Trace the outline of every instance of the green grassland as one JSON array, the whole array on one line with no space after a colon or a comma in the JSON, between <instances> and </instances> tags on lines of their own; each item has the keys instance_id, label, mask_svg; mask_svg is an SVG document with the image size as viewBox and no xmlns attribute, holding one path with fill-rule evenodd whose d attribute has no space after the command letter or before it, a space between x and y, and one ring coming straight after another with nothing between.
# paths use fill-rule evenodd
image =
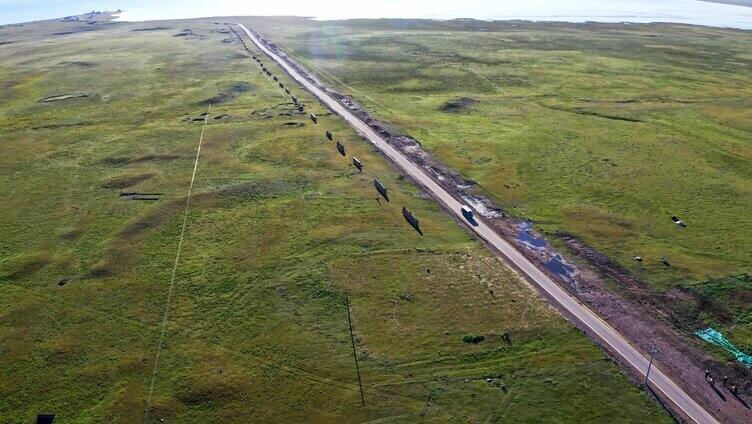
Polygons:
<instances>
[{"instance_id":1,"label":"green grassland","mask_svg":"<svg viewBox=\"0 0 752 424\"><path fill-rule=\"evenodd\" d=\"M659 291L751 272L752 237L752 32L674 25L539 24L516 22L340 21L281 20L274 22L248 19L249 25L267 36L332 86L358 99L377 116L419 140L425 149L478 184L479 190L499 202L512 215L532 219L540 229L551 234L561 232L573 233L642 278ZM731 292L743 297L735 320L722 322L711 316L706 322L722 325L738 343L752 350L747 316L752 310L746 286L730 284ZM472 99L466 107L450 112L442 111L443 104L462 98ZM675 215L689 223L683 231L669 219ZM665 267L659 259L667 256L672 267ZM640 265L632 259L637 255L647 259Z\"/></svg>"},{"instance_id":2,"label":"green grassland","mask_svg":"<svg viewBox=\"0 0 752 424\"><path fill-rule=\"evenodd\" d=\"M282 77L321 120L317 127L303 115L290 114L292 106L235 44L223 43L222 27L201 23L116 24L88 32L49 37L56 24L44 23L0 30L0 37L16 42L0 46L0 203L0 422L29 423L38 412L53 412L60 423L141 423L150 402L149 422L360 422L382 419L387 422L669 422L669 417L584 335L568 324L528 287L336 118ZM204 111L210 98L241 82L247 90L212 106L206 128L156 374L155 361ZM378 204L370 179L356 171L322 136L327 127L390 189L392 203ZM344 304L350 298L357 350L367 403L361 407ZM420 218L425 237L414 233L398 212L404 204ZM163 193L156 203L119 199L119 191ZM39 99L73 93L92 93L88 96L40 104ZM469 333L485 336L479 344L462 342ZM174 37L188 27L197 35Z\"/></svg>"}]
</instances>

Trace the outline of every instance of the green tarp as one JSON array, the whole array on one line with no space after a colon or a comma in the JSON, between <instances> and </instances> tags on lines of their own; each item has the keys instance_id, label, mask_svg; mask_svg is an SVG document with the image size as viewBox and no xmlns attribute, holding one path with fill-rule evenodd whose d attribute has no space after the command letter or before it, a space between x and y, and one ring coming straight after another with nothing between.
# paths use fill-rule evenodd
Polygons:
<instances>
[{"instance_id":1,"label":"green tarp","mask_svg":"<svg viewBox=\"0 0 752 424\"><path fill-rule=\"evenodd\" d=\"M735 356L738 361L749 368L752 368L752 356L746 354L737 348L720 333L711 328L710 328L696 332L695 334L704 340L725 349Z\"/></svg>"}]
</instances>

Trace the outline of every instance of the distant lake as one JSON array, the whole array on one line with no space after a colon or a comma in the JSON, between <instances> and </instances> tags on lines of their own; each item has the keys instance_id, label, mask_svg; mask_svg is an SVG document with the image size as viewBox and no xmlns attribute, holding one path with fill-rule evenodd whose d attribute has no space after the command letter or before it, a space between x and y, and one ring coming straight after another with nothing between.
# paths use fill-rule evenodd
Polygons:
<instances>
[{"instance_id":1,"label":"distant lake","mask_svg":"<svg viewBox=\"0 0 752 424\"><path fill-rule=\"evenodd\" d=\"M308 16L320 19L373 18L430 18L437 19L470 18L489 20L511 20L586 22L584 21L645 23L652 22L670 22L725 27L752 29L752 8L692 0L367 0L211 0L82 0L63 2L56 0L0 0L0 24L53 18L82 13L93 9L100 10L124 9L121 20L135 21L217 16L260 15L285 15Z\"/></svg>"},{"instance_id":2,"label":"distant lake","mask_svg":"<svg viewBox=\"0 0 752 424\"><path fill-rule=\"evenodd\" d=\"M210 2L173 1L167 0L156 6L133 7L122 14L122 20L145 20L159 18L247 15L286 15L309 16L321 19L372 18L429 18L438 19L471 18L487 20L514 20L582 22L586 21L647 23L652 22L669 22L748 29L752 29L752 8L693 0L449 0L372 0L368 1L314 0L291 0L279 1L257 0L248 1L218 0Z\"/></svg>"}]
</instances>

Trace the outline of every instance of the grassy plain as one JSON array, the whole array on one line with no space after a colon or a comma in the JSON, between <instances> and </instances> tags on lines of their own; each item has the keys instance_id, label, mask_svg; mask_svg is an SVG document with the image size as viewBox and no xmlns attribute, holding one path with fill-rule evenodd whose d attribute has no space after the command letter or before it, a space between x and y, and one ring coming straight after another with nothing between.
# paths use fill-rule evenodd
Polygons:
<instances>
[{"instance_id":1,"label":"grassy plain","mask_svg":"<svg viewBox=\"0 0 752 424\"><path fill-rule=\"evenodd\" d=\"M686 289L695 294L695 285L752 272L752 32L677 25L619 25L457 21L357 21L323 22L300 20L249 20L249 24L264 34L331 85L363 102L374 114L419 140L425 149L479 184L479 190L497 201L512 215L529 218L543 231L573 233L649 283L656 290ZM752 352L748 315L752 312L752 292L736 278L726 279L726 293L738 299L731 311L720 303L720 313L704 310L705 322L719 327ZM441 109L446 103L465 98L466 107L447 112ZM670 220L675 215L689 223L683 231ZM632 260L637 255L646 258L641 264ZM659 262L667 256L670 268Z\"/></svg>"},{"instance_id":2,"label":"grassy plain","mask_svg":"<svg viewBox=\"0 0 752 424\"><path fill-rule=\"evenodd\" d=\"M669 422L668 417L597 347L554 312L536 294L396 172L340 121L331 117L305 93L290 85L322 122L317 126L297 114L268 78L263 77L238 45L225 43L224 27L200 23L161 22L144 24L96 24L91 31L51 36L78 24L43 23L0 29L0 39L14 42L0 46L0 203L0 422L29 423L38 412L54 412L61 423L141 422L150 403L149 422L361 422L382 419L386 422ZM153 373L169 289L207 99L242 82L247 90L210 109L158 365ZM391 190L393 203L379 205L369 179L355 170L322 136L327 127ZM367 406L361 407L343 301L349 295ZM426 237L413 233L398 212L403 204L419 216ZM120 199L120 191L164 194L156 203ZM40 104L39 99L74 93L92 95ZM468 333L486 337L476 344L462 342ZM512 344L501 340L508 331Z\"/></svg>"}]
</instances>

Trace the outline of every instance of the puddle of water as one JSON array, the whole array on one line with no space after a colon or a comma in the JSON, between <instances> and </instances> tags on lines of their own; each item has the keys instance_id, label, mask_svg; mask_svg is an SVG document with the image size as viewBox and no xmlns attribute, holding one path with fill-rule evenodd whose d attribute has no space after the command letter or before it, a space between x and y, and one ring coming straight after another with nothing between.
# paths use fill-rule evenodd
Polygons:
<instances>
[{"instance_id":1,"label":"puddle of water","mask_svg":"<svg viewBox=\"0 0 752 424\"><path fill-rule=\"evenodd\" d=\"M540 250L545 248L547 244L546 240L543 238L534 236L531 232L532 227L532 223L528 221L522 223L519 227L518 240L522 242L526 245L532 249L536 250Z\"/></svg>"},{"instance_id":2,"label":"puddle of water","mask_svg":"<svg viewBox=\"0 0 752 424\"><path fill-rule=\"evenodd\" d=\"M575 268L571 265L567 265L559 254L557 254L552 258L550 259L544 264L547 269L552 272L558 276L563 278L568 281L572 281L572 274Z\"/></svg>"},{"instance_id":3,"label":"puddle of water","mask_svg":"<svg viewBox=\"0 0 752 424\"><path fill-rule=\"evenodd\" d=\"M526 221L519 225L518 240L525 244L529 248L534 250L545 251L549 247L546 240L542 237L535 236L532 232L532 222ZM544 263L546 269L558 276L569 282L573 281L573 274L575 270L574 266L567 264L563 257L558 253L556 253Z\"/></svg>"}]
</instances>

